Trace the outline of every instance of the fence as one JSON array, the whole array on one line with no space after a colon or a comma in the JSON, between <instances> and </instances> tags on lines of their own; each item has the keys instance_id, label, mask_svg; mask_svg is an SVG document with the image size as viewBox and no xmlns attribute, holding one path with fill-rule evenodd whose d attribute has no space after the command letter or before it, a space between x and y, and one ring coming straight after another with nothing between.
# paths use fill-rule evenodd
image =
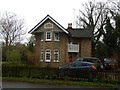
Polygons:
<instances>
[{"instance_id":1,"label":"fence","mask_svg":"<svg viewBox=\"0 0 120 90\"><path fill-rule=\"evenodd\" d=\"M8 66L10 67L3 66L2 69L3 69L2 72L2 76L5 77L23 77L34 78L45 79L49 79L70 80L84 81L88 81L103 82L118 83L120 83L120 71L113 71L107 70L109 71L105 70L98 71L84 70L68 69L58 70L60 69L54 68L48 68L32 67L14 67Z\"/></svg>"},{"instance_id":2,"label":"fence","mask_svg":"<svg viewBox=\"0 0 120 90\"><path fill-rule=\"evenodd\" d=\"M58 75L58 70L54 68L47 68L33 67L25 66L27 67L20 66L22 67L17 67L13 66L12 67L10 66L9 66L5 67L7 66L2 66L2 76L5 77L26 77L31 78L29 77L34 78L47 79L51 79L49 78L54 79L52 78L57 79Z\"/></svg>"}]
</instances>

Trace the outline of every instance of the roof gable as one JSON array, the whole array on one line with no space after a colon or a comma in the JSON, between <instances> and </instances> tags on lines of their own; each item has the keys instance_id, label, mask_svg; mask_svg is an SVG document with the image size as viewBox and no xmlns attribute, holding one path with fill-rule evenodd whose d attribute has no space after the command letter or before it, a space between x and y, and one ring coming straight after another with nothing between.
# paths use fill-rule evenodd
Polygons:
<instances>
[{"instance_id":1,"label":"roof gable","mask_svg":"<svg viewBox=\"0 0 120 90\"><path fill-rule=\"evenodd\" d=\"M32 33L42 25L45 21L49 19L50 20L56 25L63 31L68 34L70 33L62 26L55 20L49 15L47 15L44 19L39 22L36 26L29 31L29 33Z\"/></svg>"}]
</instances>

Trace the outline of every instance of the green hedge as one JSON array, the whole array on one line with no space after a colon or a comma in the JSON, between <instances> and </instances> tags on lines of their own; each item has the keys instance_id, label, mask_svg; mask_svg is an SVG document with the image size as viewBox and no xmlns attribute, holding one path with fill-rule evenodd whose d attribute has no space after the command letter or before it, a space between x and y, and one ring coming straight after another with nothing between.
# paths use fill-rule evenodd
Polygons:
<instances>
[{"instance_id":1,"label":"green hedge","mask_svg":"<svg viewBox=\"0 0 120 90\"><path fill-rule=\"evenodd\" d=\"M58 76L58 69L52 68L43 68L37 67L23 66L15 67L17 66L3 66L2 69L2 76L5 77L26 77L30 78L29 77L33 78L37 78L46 79L44 78L49 79L56 79Z\"/></svg>"}]
</instances>

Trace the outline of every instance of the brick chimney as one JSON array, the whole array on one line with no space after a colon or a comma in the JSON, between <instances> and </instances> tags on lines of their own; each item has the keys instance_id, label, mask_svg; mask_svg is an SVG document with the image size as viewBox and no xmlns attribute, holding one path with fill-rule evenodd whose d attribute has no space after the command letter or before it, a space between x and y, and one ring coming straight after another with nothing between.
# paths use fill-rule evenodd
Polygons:
<instances>
[{"instance_id":1,"label":"brick chimney","mask_svg":"<svg viewBox=\"0 0 120 90\"><path fill-rule=\"evenodd\" d=\"M71 28L72 30L72 23L68 23L68 28L70 29Z\"/></svg>"}]
</instances>

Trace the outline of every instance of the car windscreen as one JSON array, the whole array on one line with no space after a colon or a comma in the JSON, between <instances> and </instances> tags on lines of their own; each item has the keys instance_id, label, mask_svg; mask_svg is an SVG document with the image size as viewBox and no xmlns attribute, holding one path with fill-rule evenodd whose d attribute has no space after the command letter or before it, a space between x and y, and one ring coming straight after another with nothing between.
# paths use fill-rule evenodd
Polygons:
<instances>
[{"instance_id":1,"label":"car windscreen","mask_svg":"<svg viewBox=\"0 0 120 90\"><path fill-rule=\"evenodd\" d=\"M96 59L92 58L84 58L83 61L94 63L100 63L100 61L99 60L95 58Z\"/></svg>"},{"instance_id":2,"label":"car windscreen","mask_svg":"<svg viewBox=\"0 0 120 90\"><path fill-rule=\"evenodd\" d=\"M83 58L78 58L74 61L83 61Z\"/></svg>"}]
</instances>

